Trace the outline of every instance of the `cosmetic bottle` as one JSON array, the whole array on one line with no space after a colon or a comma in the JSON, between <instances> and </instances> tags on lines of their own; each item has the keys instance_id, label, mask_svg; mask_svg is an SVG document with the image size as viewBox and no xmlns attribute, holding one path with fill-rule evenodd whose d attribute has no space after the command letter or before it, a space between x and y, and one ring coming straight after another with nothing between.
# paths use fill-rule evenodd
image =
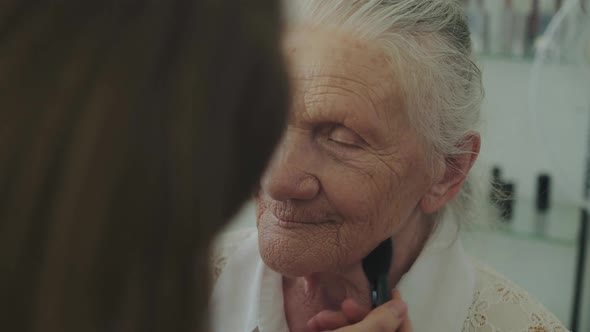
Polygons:
<instances>
[{"instance_id":1,"label":"cosmetic bottle","mask_svg":"<svg viewBox=\"0 0 590 332\"><path fill-rule=\"evenodd\" d=\"M512 0L504 0L504 3L502 11L501 26L501 32L500 36L501 40L501 54L507 56L512 55L513 42L515 13L513 5Z\"/></svg>"},{"instance_id":2,"label":"cosmetic bottle","mask_svg":"<svg viewBox=\"0 0 590 332\"><path fill-rule=\"evenodd\" d=\"M491 203L495 206L497 206L502 198L502 192L503 188L502 187L503 182L501 179L501 170L499 166L494 166L492 169L492 174L491 178L489 198Z\"/></svg>"},{"instance_id":3,"label":"cosmetic bottle","mask_svg":"<svg viewBox=\"0 0 590 332\"><path fill-rule=\"evenodd\" d=\"M538 235L542 236L546 235L548 219L548 214L550 207L550 205L551 177L547 174L542 174L537 177L536 198L535 231Z\"/></svg>"},{"instance_id":4,"label":"cosmetic bottle","mask_svg":"<svg viewBox=\"0 0 590 332\"><path fill-rule=\"evenodd\" d=\"M511 223L514 215L515 195L515 184L511 182L507 182L502 184L502 196L503 196L499 202L500 216L502 221L506 223Z\"/></svg>"},{"instance_id":5,"label":"cosmetic bottle","mask_svg":"<svg viewBox=\"0 0 590 332\"><path fill-rule=\"evenodd\" d=\"M526 30L524 43L524 50L525 56L529 56L529 57L534 55L534 45L538 35L539 35L540 19L539 0L532 0L530 10L527 16L526 23Z\"/></svg>"},{"instance_id":6,"label":"cosmetic bottle","mask_svg":"<svg viewBox=\"0 0 590 332\"><path fill-rule=\"evenodd\" d=\"M489 16L485 6L484 0L470 0L467 6L467 16L471 34L473 48L476 53L487 53L489 50Z\"/></svg>"},{"instance_id":7,"label":"cosmetic bottle","mask_svg":"<svg viewBox=\"0 0 590 332\"><path fill-rule=\"evenodd\" d=\"M528 2L524 0L512 1L513 15L512 38L512 50L511 55L515 57L521 57L525 55L525 43L527 28L527 16L529 9Z\"/></svg>"}]
</instances>

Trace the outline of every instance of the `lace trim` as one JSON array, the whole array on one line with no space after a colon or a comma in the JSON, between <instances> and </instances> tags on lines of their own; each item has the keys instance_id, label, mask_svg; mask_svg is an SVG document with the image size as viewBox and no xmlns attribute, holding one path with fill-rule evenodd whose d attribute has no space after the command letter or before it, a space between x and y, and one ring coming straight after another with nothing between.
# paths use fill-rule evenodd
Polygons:
<instances>
[{"instance_id":1,"label":"lace trim","mask_svg":"<svg viewBox=\"0 0 590 332\"><path fill-rule=\"evenodd\" d=\"M531 332L563 332L568 331L559 320L524 290L488 267L480 263L474 262L476 270L476 289L474 295L474 300L469 310L468 316L464 324L463 332L477 332L481 331L500 332L520 331Z\"/></svg>"}]
</instances>

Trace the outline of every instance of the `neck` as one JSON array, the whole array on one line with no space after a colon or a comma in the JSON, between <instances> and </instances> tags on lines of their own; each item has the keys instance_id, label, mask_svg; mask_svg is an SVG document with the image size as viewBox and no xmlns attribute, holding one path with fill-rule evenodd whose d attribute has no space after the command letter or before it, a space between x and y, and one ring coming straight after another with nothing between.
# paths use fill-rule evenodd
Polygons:
<instances>
[{"instance_id":1,"label":"neck","mask_svg":"<svg viewBox=\"0 0 590 332\"><path fill-rule=\"evenodd\" d=\"M322 310L334 310L339 311L341 303L349 297L365 308L371 307L369 282L364 274L361 260L352 266L337 272L321 272L306 276L293 278L283 277L283 287L285 311L289 330L295 332L308 332L306 322ZM431 233L434 224L424 218L409 221L400 231L393 236L394 254L389 274L391 289L395 288L402 277L411 267L419 255Z\"/></svg>"}]
</instances>

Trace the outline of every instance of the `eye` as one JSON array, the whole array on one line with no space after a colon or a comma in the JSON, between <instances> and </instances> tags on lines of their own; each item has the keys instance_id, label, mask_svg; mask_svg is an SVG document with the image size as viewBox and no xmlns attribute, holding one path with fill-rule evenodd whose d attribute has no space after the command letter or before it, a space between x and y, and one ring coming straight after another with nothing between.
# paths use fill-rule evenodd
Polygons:
<instances>
[{"instance_id":1,"label":"eye","mask_svg":"<svg viewBox=\"0 0 590 332\"><path fill-rule=\"evenodd\" d=\"M365 141L361 137L351 130L345 127L339 126L334 126L331 130L328 136L328 140L339 144L348 147L355 148L359 148L365 145Z\"/></svg>"}]
</instances>

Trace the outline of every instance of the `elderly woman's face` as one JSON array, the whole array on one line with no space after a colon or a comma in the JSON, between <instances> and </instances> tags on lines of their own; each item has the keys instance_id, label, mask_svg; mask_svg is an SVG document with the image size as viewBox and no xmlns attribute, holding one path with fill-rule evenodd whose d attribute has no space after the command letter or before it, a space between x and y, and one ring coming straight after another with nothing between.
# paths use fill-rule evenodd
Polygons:
<instances>
[{"instance_id":1,"label":"elderly woman's face","mask_svg":"<svg viewBox=\"0 0 590 332\"><path fill-rule=\"evenodd\" d=\"M343 270L356 264L384 239L396 234L414 216L420 213L419 202L429 188L427 160L418 136L410 126L399 87L403 82L392 70L384 54L375 46L336 32L303 29L291 31L287 36L284 50L288 57L293 93L293 100L286 131L261 182L261 188L257 195L257 219L261 254L266 264L284 275L300 276L318 272Z\"/></svg>"}]
</instances>

